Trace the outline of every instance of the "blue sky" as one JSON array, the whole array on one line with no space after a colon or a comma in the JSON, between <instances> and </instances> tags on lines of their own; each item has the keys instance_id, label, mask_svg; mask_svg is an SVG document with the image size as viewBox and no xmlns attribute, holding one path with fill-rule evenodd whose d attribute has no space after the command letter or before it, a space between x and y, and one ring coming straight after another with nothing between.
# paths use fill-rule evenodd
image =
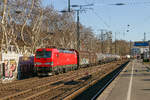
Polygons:
<instances>
[{"instance_id":1,"label":"blue sky","mask_svg":"<svg viewBox=\"0 0 150 100\"><path fill-rule=\"evenodd\" d=\"M88 10L85 12L80 13L80 22L87 27L92 27L95 33L96 34L100 33L100 30L103 29L111 30L113 33L113 37L116 31L117 35L117 38L120 39L128 40L137 41L143 40L144 36L144 31L146 34L146 40L150 40L150 1L148 0L105 0L69 0L71 1L71 5L79 4L80 5L90 4L92 3L95 5L91 8L93 8L93 10ZM44 6L49 5L53 5L55 9L59 11L66 8L67 10L67 4L68 0L43 0L43 4ZM126 3L127 5L118 6L112 5L110 4L114 4L117 3ZM131 30L128 32L126 32L126 30Z\"/></svg>"}]
</instances>

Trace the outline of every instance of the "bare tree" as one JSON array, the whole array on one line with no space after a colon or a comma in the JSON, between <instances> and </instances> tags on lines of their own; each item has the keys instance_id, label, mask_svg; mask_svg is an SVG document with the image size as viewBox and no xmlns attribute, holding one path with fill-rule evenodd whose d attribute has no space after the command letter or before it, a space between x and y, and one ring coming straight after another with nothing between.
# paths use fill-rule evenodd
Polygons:
<instances>
[{"instance_id":1,"label":"bare tree","mask_svg":"<svg viewBox=\"0 0 150 100\"><path fill-rule=\"evenodd\" d=\"M61 13L57 11L51 6L50 6L43 8L41 4L41 0L3 0L5 1L0 1L1 8L0 9L0 37L2 38L1 43L1 52L3 48L7 51L8 47L10 44L15 45L16 49L17 47L17 52L24 52L28 49L29 52L34 53L37 48L51 46L55 46L61 48L68 48L77 49L77 40L76 23L74 13ZM115 42L117 42L118 45L117 50L118 54L125 55L128 51L128 42L124 41L119 41L112 42L112 40L107 36L109 32L104 32L105 36L102 41L102 36L95 36L95 35L91 27L87 27L83 25L80 22L80 41L81 45L80 46L81 50L86 51L95 52L99 52L105 51L105 53L114 53ZM121 51L126 50L126 53ZM5 44L5 47L3 47L3 44Z\"/></svg>"}]
</instances>

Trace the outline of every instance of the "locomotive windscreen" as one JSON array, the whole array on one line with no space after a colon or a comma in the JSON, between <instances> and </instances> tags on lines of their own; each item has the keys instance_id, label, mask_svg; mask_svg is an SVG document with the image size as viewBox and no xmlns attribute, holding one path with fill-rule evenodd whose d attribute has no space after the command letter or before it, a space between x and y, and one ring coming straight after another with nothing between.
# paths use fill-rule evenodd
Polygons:
<instances>
[{"instance_id":1,"label":"locomotive windscreen","mask_svg":"<svg viewBox=\"0 0 150 100\"><path fill-rule=\"evenodd\" d=\"M44 50L40 51L36 51L36 58L51 58L51 51L47 51Z\"/></svg>"}]
</instances>

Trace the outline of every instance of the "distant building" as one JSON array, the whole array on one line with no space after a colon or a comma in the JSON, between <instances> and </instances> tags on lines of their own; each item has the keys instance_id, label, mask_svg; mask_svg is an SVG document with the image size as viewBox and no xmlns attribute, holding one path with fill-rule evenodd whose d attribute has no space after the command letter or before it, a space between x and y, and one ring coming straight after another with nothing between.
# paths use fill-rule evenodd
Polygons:
<instances>
[{"instance_id":1,"label":"distant building","mask_svg":"<svg viewBox=\"0 0 150 100\"><path fill-rule=\"evenodd\" d=\"M149 58L149 42L147 41L136 41L138 42L134 42L133 48L131 50L131 55L137 58L145 59Z\"/></svg>"}]
</instances>

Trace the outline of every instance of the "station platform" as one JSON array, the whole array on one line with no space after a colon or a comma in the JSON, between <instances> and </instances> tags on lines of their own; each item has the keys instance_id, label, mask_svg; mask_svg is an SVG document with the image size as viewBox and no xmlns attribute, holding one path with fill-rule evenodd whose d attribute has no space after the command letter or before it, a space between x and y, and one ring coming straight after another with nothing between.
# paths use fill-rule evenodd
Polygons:
<instances>
[{"instance_id":1,"label":"station platform","mask_svg":"<svg viewBox=\"0 0 150 100\"><path fill-rule=\"evenodd\" d=\"M144 65L141 61L135 60L134 60L130 62L129 63L126 67L113 82L109 85L97 99L98 100L150 100L150 66L146 65Z\"/></svg>"}]
</instances>

